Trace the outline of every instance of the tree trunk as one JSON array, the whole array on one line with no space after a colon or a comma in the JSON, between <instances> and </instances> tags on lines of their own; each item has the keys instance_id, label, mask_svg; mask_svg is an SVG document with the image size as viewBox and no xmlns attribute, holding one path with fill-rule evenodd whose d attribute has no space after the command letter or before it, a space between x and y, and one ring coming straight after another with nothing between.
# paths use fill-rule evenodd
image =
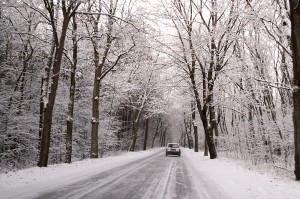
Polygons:
<instances>
[{"instance_id":1,"label":"tree trunk","mask_svg":"<svg viewBox=\"0 0 300 199\"><path fill-rule=\"evenodd\" d=\"M154 136L153 137L151 147L152 149L154 146L154 142L157 135L159 131L159 126L161 123L159 117L157 120L157 124Z\"/></svg>"},{"instance_id":2,"label":"tree trunk","mask_svg":"<svg viewBox=\"0 0 300 199\"><path fill-rule=\"evenodd\" d=\"M206 116L207 108L203 107L203 110L202 110L200 115L204 128L206 140L206 142L210 156L210 159L214 159L217 158L217 154L213 137L213 131L209 128L208 124L208 120Z\"/></svg>"},{"instance_id":3,"label":"tree trunk","mask_svg":"<svg viewBox=\"0 0 300 199\"><path fill-rule=\"evenodd\" d=\"M208 149L207 140L205 136L204 145L204 156L208 156Z\"/></svg>"},{"instance_id":4,"label":"tree trunk","mask_svg":"<svg viewBox=\"0 0 300 199\"><path fill-rule=\"evenodd\" d=\"M163 146L164 136L167 130L167 128L163 128L165 129L161 129L160 136L160 142L159 140L160 147L163 147L164 145Z\"/></svg>"},{"instance_id":5,"label":"tree trunk","mask_svg":"<svg viewBox=\"0 0 300 199\"><path fill-rule=\"evenodd\" d=\"M183 143L184 143L183 147L186 148L186 136L187 138L186 133L182 133L184 134L183 137L184 135Z\"/></svg>"},{"instance_id":6,"label":"tree trunk","mask_svg":"<svg viewBox=\"0 0 300 199\"><path fill-rule=\"evenodd\" d=\"M66 144L66 152L65 163L71 163L72 151L72 139L73 129L73 125L74 119L73 121L74 103L75 91L76 83L75 76L77 65L77 52L78 48L77 41L77 25L76 18L77 17L73 16L73 38L72 36L73 44L73 62L71 65L71 76L69 92L68 112L67 121L67 125Z\"/></svg>"},{"instance_id":7,"label":"tree trunk","mask_svg":"<svg viewBox=\"0 0 300 199\"><path fill-rule=\"evenodd\" d=\"M186 134L188 141L188 145L189 149L192 149L190 136L187 132Z\"/></svg>"},{"instance_id":8,"label":"tree trunk","mask_svg":"<svg viewBox=\"0 0 300 199\"><path fill-rule=\"evenodd\" d=\"M191 132L192 130L191 125L192 127L192 122L191 118L186 118L185 116L185 112L184 115L184 121L185 133L188 141L188 145L189 149L192 149L192 144L193 146Z\"/></svg>"},{"instance_id":9,"label":"tree trunk","mask_svg":"<svg viewBox=\"0 0 300 199\"><path fill-rule=\"evenodd\" d=\"M210 124L212 125L209 125L213 128L211 129L214 130L216 138L218 136L219 136L218 128L216 118L215 107L213 105L209 105L210 117ZM213 104L213 94L211 94L210 97L211 97L210 104ZM214 90L210 91L212 93L213 91Z\"/></svg>"},{"instance_id":10,"label":"tree trunk","mask_svg":"<svg viewBox=\"0 0 300 199\"><path fill-rule=\"evenodd\" d=\"M132 133L132 139L131 144L129 150L130 151L135 151L135 147L137 138L138 125L136 121L133 122Z\"/></svg>"},{"instance_id":11,"label":"tree trunk","mask_svg":"<svg viewBox=\"0 0 300 199\"><path fill-rule=\"evenodd\" d=\"M131 144L129 148L129 151L134 151L135 149L136 142L137 138L137 134L139 123L141 113L142 109L138 110L133 110L132 117L132 139Z\"/></svg>"},{"instance_id":12,"label":"tree trunk","mask_svg":"<svg viewBox=\"0 0 300 199\"><path fill-rule=\"evenodd\" d=\"M101 68L96 66L95 68L95 72L93 90L92 109L92 122L91 141L91 145L90 158L98 158L98 136L99 118L99 113L100 115L99 106L100 86L100 81L98 78L101 74ZM99 54L95 55L94 56L96 61L96 58L99 58Z\"/></svg>"},{"instance_id":13,"label":"tree trunk","mask_svg":"<svg viewBox=\"0 0 300 199\"><path fill-rule=\"evenodd\" d=\"M194 93L197 107L204 129L206 141L208 148L210 156L210 159L214 159L217 158L217 154L213 138L213 134L210 133L210 130L208 126L207 111L207 106L204 104L203 108L201 110L201 103L196 85L195 79L193 74L190 75L190 76Z\"/></svg>"},{"instance_id":14,"label":"tree trunk","mask_svg":"<svg viewBox=\"0 0 300 199\"><path fill-rule=\"evenodd\" d=\"M166 133L167 131L164 132L163 141L163 146L166 146Z\"/></svg>"},{"instance_id":15,"label":"tree trunk","mask_svg":"<svg viewBox=\"0 0 300 199\"><path fill-rule=\"evenodd\" d=\"M39 144L38 149L40 150L42 135L43 131L44 117L44 108L46 105L47 101L46 99L48 94L49 86L50 72L52 68L53 58L55 54L55 45L54 40L53 38L52 43L51 50L49 55L48 58L47 64L45 68L45 75L41 80L41 86L40 99L40 103L39 122Z\"/></svg>"},{"instance_id":16,"label":"tree trunk","mask_svg":"<svg viewBox=\"0 0 300 199\"><path fill-rule=\"evenodd\" d=\"M197 152L198 152L199 148L198 150L198 137L197 126L196 121L193 125L194 129L194 134L195 142L195 146L194 151Z\"/></svg>"},{"instance_id":17,"label":"tree trunk","mask_svg":"<svg viewBox=\"0 0 300 199\"><path fill-rule=\"evenodd\" d=\"M194 151L197 152L198 152L198 147L199 149L198 142L198 135L197 126L195 114L195 106L193 101L191 105L192 113L192 121L194 133L195 144L194 145Z\"/></svg>"},{"instance_id":18,"label":"tree trunk","mask_svg":"<svg viewBox=\"0 0 300 199\"><path fill-rule=\"evenodd\" d=\"M91 140L91 145L90 158L98 158L99 149L98 148L98 138L99 130L98 132L99 124L100 113L99 106L101 81L102 77L102 71L111 46L111 32L112 30L111 23L108 23L109 27L108 28L108 32L106 40L105 50L104 50L102 58L100 63L100 55L99 51L100 51L98 44L98 39L93 36L91 36L91 40L93 45L94 63L95 67L94 80L93 90L92 107L92 119ZM98 28L100 18L100 14L92 23L93 23L93 34L97 36L98 36L99 32L99 26Z\"/></svg>"},{"instance_id":19,"label":"tree trunk","mask_svg":"<svg viewBox=\"0 0 300 199\"><path fill-rule=\"evenodd\" d=\"M149 125L149 118L147 118L145 122L145 128L144 139L143 150L146 150L147 146L148 133Z\"/></svg>"},{"instance_id":20,"label":"tree trunk","mask_svg":"<svg viewBox=\"0 0 300 199\"><path fill-rule=\"evenodd\" d=\"M294 113L293 111L294 132L295 154L295 174L296 180L300 180L300 121L300 67L300 6L299 1L295 0L290 0L290 17L292 26L291 39L293 58L294 89L293 93Z\"/></svg>"}]
</instances>

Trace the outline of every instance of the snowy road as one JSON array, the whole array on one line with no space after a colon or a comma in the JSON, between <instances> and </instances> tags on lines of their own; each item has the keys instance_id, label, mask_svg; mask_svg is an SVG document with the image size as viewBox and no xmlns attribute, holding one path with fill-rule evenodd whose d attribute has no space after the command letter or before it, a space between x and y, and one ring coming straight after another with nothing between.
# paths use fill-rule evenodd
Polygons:
<instances>
[{"instance_id":1,"label":"snowy road","mask_svg":"<svg viewBox=\"0 0 300 199\"><path fill-rule=\"evenodd\" d=\"M178 157L174 156L166 158L164 149L159 149L152 149L145 151L129 152L115 156L96 159L90 159L79 161L75 161L71 164L61 164L51 165L42 168L34 167L18 171L5 173L0 174L0 198L5 199L62 198L80 198L115 199L122 198L157 199L161 198L168 199L182 198L189 199L203 199L207 198L216 199L270 199L300 199L300 183L291 178L252 171L245 167L240 166L230 159L220 157L220 158L212 160L208 157L204 157L202 152L197 154L193 150L182 148L182 156Z\"/></svg>"},{"instance_id":2,"label":"snowy road","mask_svg":"<svg viewBox=\"0 0 300 199\"><path fill-rule=\"evenodd\" d=\"M157 199L162 198L214 198L220 199L225 198L221 191L218 190L216 185L213 184L208 181L191 167L188 166L188 161L183 152L182 157L172 156L166 157L164 151L165 150L160 150L155 155L142 158L133 162L96 174L89 178L73 184L59 188L49 192L43 193L36 198L48 199L61 198L82 198L121 199L130 199L153 198Z\"/></svg>"}]
</instances>

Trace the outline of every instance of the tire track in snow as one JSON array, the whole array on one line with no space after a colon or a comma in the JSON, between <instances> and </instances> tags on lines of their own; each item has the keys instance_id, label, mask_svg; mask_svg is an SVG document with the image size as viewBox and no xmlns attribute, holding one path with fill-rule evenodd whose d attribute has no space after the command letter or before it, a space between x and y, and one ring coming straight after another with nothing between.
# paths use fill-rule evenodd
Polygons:
<instances>
[{"instance_id":1,"label":"tire track in snow","mask_svg":"<svg viewBox=\"0 0 300 199\"><path fill-rule=\"evenodd\" d=\"M86 180L76 183L70 185L62 188L58 190L53 190L50 192L43 194L36 198L41 198L45 199L50 198L86 198L85 196L99 189L104 190L105 186L111 186L113 183L118 181L134 172L140 167L147 166L154 158L161 155L159 153L151 157L146 157L121 166L107 171L99 174L95 174L95 176Z\"/></svg>"},{"instance_id":2,"label":"tire track in snow","mask_svg":"<svg viewBox=\"0 0 300 199\"><path fill-rule=\"evenodd\" d=\"M210 180L208 176L200 172L191 164L192 160L185 156L177 157L165 157L164 150L160 150L156 155L146 157L100 173L95 174L94 176L68 186L63 187L59 190L55 190L42 194L39 198L47 199L52 198L70 198L74 199L78 198L113 199L174 199L195 199L199 198L204 199L220 199L225 198L222 191L219 188L214 182Z\"/></svg>"},{"instance_id":3,"label":"tire track in snow","mask_svg":"<svg viewBox=\"0 0 300 199\"><path fill-rule=\"evenodd\" d=\"M162 175L159 180L157 177L156 179L152 181L151 185L146 192L142 198L143 199L155 198L159 199L163 199L167 189L169 181L170 181L172 167L173 167L174 160L172 159L167 168L162 174Z\"/></svg>"}]
</instances>

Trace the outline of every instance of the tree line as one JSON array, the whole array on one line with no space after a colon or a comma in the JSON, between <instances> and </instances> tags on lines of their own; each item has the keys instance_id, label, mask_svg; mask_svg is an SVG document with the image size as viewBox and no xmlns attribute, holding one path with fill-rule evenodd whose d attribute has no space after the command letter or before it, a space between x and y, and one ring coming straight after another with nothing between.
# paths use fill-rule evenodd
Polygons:
<instances>
[{"instance_id":1,"label":"tree line","mask_svg":"<svg viewBox=\"0 0 300 199\"><path fill-rule=\"evenodd\" d=\"M185 103L186 110L182 112L181 143L192 148L197 152L199 147L212 159L216 158L218 153L234 158L243 159L255 165L267 164L272 167L296 174L296 179L299 180L299 156L298 109L299 101L297 97L298 87L298 45L299 11L299 6L296 1L279 0L275 1L237 1L233 0L223 1L212 0L208 1L180 0L170 1L161 1L164 19L168 21L173 30L170 34L172 41L162 42L164 50L180 72L180 75L189 89L189 102ZM200 135L200 145L197 143ZM197 110L197 117L194 116ZM197 128L198 124L202 128Z\"/></svg>"},{"instance_id":2,"label":"tree line","mask_svg":"<svg viewBox=\"0 0 300 199\"><path fill-rule=\"evenodd\" d=\"M1 89L0 112L1 121L0 160L4 170L27 167L36 164L41 167L54 163L64 162L71 163L72 159L97 158L114 151L123 150L133 151L156 146L164 146L166 142L176 140L196 151L203 149L204 153L214 160L220 154L249 161L255 165L265 164L288 171L295 171L297 181L300 177L299 94L299 45L300 7L296 0L253 1L219 0L201 1L189 0L157 1L156 5L147 1L107 0L67 0L19 1L3 1L0 7L0 66ZM147 6L154 6L152 10Z\"/></svg>"},{"instance_id":3,"label":"tree line","mask_svg":"<svg viewBox=\"0 0 300 199\"><path fill-rule=\"evenodd\" d=\"M139 6L133 1L106 0L108 1L89 0L85 1L69 0L54 1L50 0L42 1L5 1L0 5L1 35L1 120L1 167L3 171L28 167L36 164L41 167L45 167L49 164L64 162L71 163L72 159L97 158L114 151L123 150L133 151L150 147L164 145L168 137L168 121L164 114L167 104L160 86L166 77L161 72L163 68L160 64L160 55L152 49L151 39L147 34L152 30L144 18Z\"/></svg>"}]
</instances>

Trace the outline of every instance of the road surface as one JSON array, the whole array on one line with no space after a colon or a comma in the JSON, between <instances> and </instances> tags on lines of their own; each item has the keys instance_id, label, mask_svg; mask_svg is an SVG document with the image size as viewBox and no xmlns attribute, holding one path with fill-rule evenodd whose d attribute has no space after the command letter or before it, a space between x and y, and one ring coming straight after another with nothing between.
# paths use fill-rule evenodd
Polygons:
<instances>
[{"instance_id":1,"label":"road surface","mask_svg":"<svg viewBox=\"0 0 300 199\"><path fill-rule=\"evenodd\" d=\"M218 199L227 198L222 190L218 186L207 179L205 175L198 172L190 166L187 157L185 157L183 152L181 157L173 156L166 157L163 148L157 154L139 159L133 162L96 174L92 177L57 189L46 192L42 192L37 198L49 199L68 198L74 199L79 198L85 199L89 198L102 199L147 199L151 198L156 199L169 199L174 198L195 199L199 198L204 199Z\"/></svg>"}]
</instances>

